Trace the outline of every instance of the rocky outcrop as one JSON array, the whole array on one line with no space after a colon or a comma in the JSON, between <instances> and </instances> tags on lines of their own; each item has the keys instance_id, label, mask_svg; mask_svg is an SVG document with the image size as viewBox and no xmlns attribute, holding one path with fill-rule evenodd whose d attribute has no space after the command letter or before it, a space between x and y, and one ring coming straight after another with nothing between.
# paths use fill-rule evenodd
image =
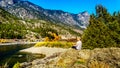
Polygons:
<instances>
[{"instance_id":1,"label":"rocky outcrop","mask_svg":"<svg viewBox=\"0 0 120 68\"><path fill-rule=\"evenodd\" d=\"M88 64L92 63L90 62L93 61L91 62L95 61L96 62L97 61L99 63L103 63L107 65L105 66L109 66L111 68L120 68L120 48L104 48L102 49L94 49L91 53L91 55L89 59Z\"/></svg>"},{"instance_id":2,"label":"rocky outcrop","mask_svg":"<svg viewBox=\"0 0 120 68\"><path fill-rule=\"evenodd\" d=\"M76 50L69 48L71 49L69 49L66 51L62 53L56 53L50 56L43 59L41 59L35 60L29 63L28 62L25 66L25 63L23 63L20 65L25 67L23 68L65 68L63 67L68 68L120 68L120 48L97 48L93 50L86 49L82 50ZM27 65L29 66L26 66Z\"/></svg>"},{"instance_id":3,"label":"rocky outcrop","mask_svg":"<svg viewBox=\"0 0 120 68\"><path fill-rule=\"evenodd\" d=\"M105 48L99 49L101 48L97 48L93 50L84 50L80 51L78 56L80 59L84 59L86 63L86 66L90 68L95 68L99 67L102 68L101 66L109 68L120 68L120 48ZM97 67L94 67L95 66Z\"/></svg>"},{"instance_id":4,"label":"rocky outcrop","mask_svg":"<svg viewBox=\"0 0 120 68\"><path fill-rule=\"evenodd\" d=\"M56 64L58 66L65 67L69 67L69 68L74 65L75 62L77 61L78 51L74 49L68 49L67 51L63 53L59 56L57 61Z\"/></svg>"}]
</instances>

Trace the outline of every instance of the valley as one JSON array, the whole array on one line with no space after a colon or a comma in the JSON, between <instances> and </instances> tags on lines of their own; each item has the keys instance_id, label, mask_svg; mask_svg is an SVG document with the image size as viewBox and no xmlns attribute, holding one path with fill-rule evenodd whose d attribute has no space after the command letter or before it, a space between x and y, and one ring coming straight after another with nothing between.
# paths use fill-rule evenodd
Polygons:
<instances>
[{"instance_id":1,"label":"valley","mask_svg":"<svg viewBox=\"0 0 120 68\"><path fill-rule=\"evenodd\" d=\"M50 9L44 8L41 6L42 4L42 0L39 0L41 3L40 5L35 3L35 1L30 0L0 0L0 68L120 68L120 11L118 10L112 10L117 8L116 4L118 3L118 2L111 6L109 5L108 7L108 3L101 0L100 2L98 1L92 2L94 1L84 1L80 0L72 1L67 2L67 0L57 0L61 2L63 2L61 6L60 3L54 2L52 1L57 1L55 0L47 2L47 0L43 0L44 4L49 7L51 6L56 7L60 6L58 7L65 6L61 8L71 9L68 11L63 10L56 8L58 9ZM78 10L80 10L78 9L82 10L76 13L74 12ZM72 7L77 6L74 8ZM95 7L95 9L92 8ZM55 4L54 6L52 5ZM55 5L58 4L60 5ZM75 10L70 10L73 9ZM71 12L73 11L74 13Z\"/></svg>"}]
</instances>

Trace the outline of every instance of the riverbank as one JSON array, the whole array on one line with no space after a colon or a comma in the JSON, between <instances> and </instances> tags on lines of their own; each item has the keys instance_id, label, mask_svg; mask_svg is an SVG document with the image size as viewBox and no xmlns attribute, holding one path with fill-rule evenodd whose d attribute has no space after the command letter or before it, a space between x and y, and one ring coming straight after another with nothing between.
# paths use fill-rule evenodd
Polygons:
<instances>
[{"instance_id":1,"label":"riverbank","mask_svg":"<svg viewBox=\"0 0 120 68\"><path fill-rule=\"evenodd\" d=\"M55 53L65 52L67 49L63 48L59 48L53 47L54 48L50 47L46 47L42 46L43 47L32 47L25 49L19 51L21 52L25 52L34 53L45 54L46 56L47 57Z\"/></svg>"}]
</instances>

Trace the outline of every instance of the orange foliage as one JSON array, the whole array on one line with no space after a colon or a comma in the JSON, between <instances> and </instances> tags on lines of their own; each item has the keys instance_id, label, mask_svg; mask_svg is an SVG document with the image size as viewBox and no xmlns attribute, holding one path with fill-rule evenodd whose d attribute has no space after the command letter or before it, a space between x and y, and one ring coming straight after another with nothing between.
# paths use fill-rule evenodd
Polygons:
<instances>
[{"instance_id":1,"label":"orange foliage","mask_svg":"<svg viewBox=\"0 0 120 68\"><path fill-rule=\"evenodd\" d=\"M55 34L56 33L52 33L52 34L54 37L53 41L56 41L60 39L61 37L60 36Z\"/></svg>"},{"instance_id":2,"label":"orange foliage","mask_svg":"<svg viewBox=\"0 0 120 68\"><path fill-rule=\"evenodd\" d=\"M45 37L44 41L49 41L49 37Z\"/></svg>"},{"instance_id":3,"label":"orange foliage","mask_svg":"<svg viewBox=\"0 0 120 68\"><path fill-rule=\"evenodd\" d=\"M48 37L46 37L44 41L57 41L61 39L61 36L60 36L55 33L50 33L52 37L53 36L55 38L51 39Z\"/></svg>"}]
</instances>

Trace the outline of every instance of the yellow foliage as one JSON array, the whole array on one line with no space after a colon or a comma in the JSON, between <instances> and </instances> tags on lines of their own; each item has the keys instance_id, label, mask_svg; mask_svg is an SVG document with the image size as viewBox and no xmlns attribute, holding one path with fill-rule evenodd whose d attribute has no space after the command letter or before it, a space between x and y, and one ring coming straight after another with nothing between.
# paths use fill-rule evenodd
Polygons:
<instances>
[{"instance_id":1,"label":"yellow foliage","mask_svg":"<svg viewBox=\"0 0 120 68\"><path fill-rule=\"evenodd\" d=\"M8 41L5 39L0 39L0 43L4 43Z\"/></svg>"},{"instance_id":2,"label":"yellow foliage","mask_svg":"<svg viewBox=\"0 0 120 68\"><path fill-rule=\"evenodd\" d=\"M49 41L49 37L45 37L45 40L43 41Z\"/></svg>"},{"instance_id":3,"label":"yellow foliage","mask_svg":"<svg viewBox=\"0 0 120 68\"><path fill-rule=\"evenodd\" d=\"M63 42L57 41L54 41L50 42L39 42L35 44L35 47L45 46L48 47L59 47L68 48L72 47L72 44L74 43L70 42Z\"/></svg>"},{"instance_id":4,"label":"yellow foliage","mask_svg":"<svg viewBox=\"0 0 120 68\"><path fill-rule=\"evenodd\" d=\"M20 68L20 63L18 62L15 64L14 64L13 68Z\"/></svg>"},{"instance_id":5,"label":"yellow foliage","mask_svg":"<svg viewBox=\"0 0 120 68\"><path fill-rule=\"evenodd\" d=\"M44 46L48 43L46 42L39 42L34 45L36 47Z\"/></svg>"}]
</instances>

